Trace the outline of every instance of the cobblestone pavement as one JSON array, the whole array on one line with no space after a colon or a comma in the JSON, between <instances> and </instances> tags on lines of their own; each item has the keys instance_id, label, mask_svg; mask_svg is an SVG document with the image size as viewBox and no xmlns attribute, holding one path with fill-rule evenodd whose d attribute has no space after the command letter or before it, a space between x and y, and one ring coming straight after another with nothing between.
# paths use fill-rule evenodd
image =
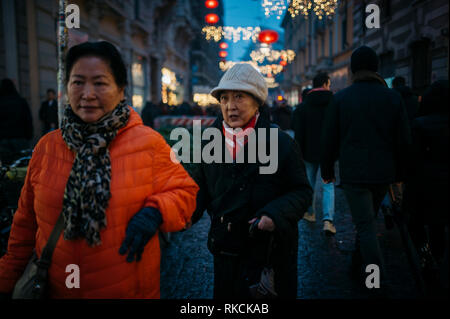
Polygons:
<instances>
[{"instance_id":1,"label":"cobblestone pavement","mask_svg":"<svg viewBox=\"0 0 450 319\"><path fill-rule=\"evenodd\" d=\"M350 214L343 192L340 188L336 188L336 204L335 225L337 229L336 235L331 237L324 235L322 231L320 191L317 187L318 196L316 210L316 222L312 224L302 219L299 223L298 278L298 292L297 297L301 299L331 299L367 298L367 289L359 287L350 279L349 270L354 243L355 233ZM213 270L212 257L207 248L206 244L210 221L206 212L202 219L188 231L172 234L170 245L162 247L161 275L161 299L212 298L213 288ZM388 295L392 298L417 298L418 294L401 240L400 235L396 227L391 230L386 230L383 217L379 213L378 220L378 235L384 255L386 266L392 286Z\"/></svg>"}]
</instances>

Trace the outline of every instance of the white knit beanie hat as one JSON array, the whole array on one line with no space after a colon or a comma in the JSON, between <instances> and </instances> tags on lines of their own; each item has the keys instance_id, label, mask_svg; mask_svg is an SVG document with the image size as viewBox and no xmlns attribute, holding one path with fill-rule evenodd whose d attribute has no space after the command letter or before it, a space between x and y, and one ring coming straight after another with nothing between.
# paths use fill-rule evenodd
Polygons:
<instances>
[{"instance_id":1,"label":"white knit beanie hat","mask_svg":"<svg viewBox=\"0 0 450 319\"><path fill-rule=\"evenodd\" d=\"M268 90L266 82L263 77L254 67L247 63L240 63L235 65L226 72L221 79L217 87L211 90L210 94L218 100L219 100L221 91L228 90L244 91L253 95L257 99L258 99L261 105L266 101L268 94Z\"/></svg>"}]
</instances>

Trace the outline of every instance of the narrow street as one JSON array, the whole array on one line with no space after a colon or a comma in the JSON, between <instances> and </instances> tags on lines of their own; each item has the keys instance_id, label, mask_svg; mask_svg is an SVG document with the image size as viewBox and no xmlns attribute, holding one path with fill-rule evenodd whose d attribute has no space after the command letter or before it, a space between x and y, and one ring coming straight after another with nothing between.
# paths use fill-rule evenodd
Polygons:
<instances>
[{"instance_id":1,"label":"narrow street","mask_svg":"<svg viewBox=\"0 0 450 319\"><path fill-rule=\"evenodd\" d=\"M320 192L317 202L317 209L316 222L312 224L304 220L299 221L298 280L298 288L297 299L352 299L367 298L367 291L357 286L350 278L349 271L354 243L355 232L351 220L351 216L343 192L340 188L336 188L336 208L335 223L338 233L333 237L328 237L322 233ZM161 279L161 299L213 298L213 271L212 256L207 249L206 243L209 226L209 217L206 213L201 220L188 231L172 234L171 244L162 249ZM386 230L383 217L379 213L378 220L378 233L391 285L389 292L389 298L417 298L418 294L397 228Z\"/></svg>"}]
</instances>

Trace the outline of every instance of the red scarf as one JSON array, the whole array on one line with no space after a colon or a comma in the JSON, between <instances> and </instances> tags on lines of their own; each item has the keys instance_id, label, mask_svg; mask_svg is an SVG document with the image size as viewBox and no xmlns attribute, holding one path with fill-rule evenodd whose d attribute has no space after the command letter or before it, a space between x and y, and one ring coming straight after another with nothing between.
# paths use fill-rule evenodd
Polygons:
<instances>
[{"instance_id":1,"label":"red scarf","mask_svg":"<svg viewBox=\"0 0 450 319\"><path fill-rule=\"evenodd\" d=\"M330 90L320 87L319 88L315 88L309 91L307 94L309 94L316 91L328 91Z\"/></svg>"},{"instance_id":2,"label":"red scarf","mask_svg":"<svg viewBox=\"0 0 450 319\"><path fill-rule=\"evenodd\" d=\"M240 131L236 132L238 129L234 129L230 127L223 121L223 132L225 136L225 143L228 150L232 156L235 161L237 154L241 149L243 147L247 144L248 140L247 136L253 132L258 118L259 117L259 113L252 117L252 119Z\"/></svg>"}]
</instances>

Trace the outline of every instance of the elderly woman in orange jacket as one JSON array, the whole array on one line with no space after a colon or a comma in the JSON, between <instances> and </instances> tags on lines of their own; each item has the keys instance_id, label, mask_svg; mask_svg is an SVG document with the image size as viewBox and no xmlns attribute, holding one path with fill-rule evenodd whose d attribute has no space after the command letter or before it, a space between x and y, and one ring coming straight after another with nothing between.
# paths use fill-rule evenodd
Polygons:
<instances>
[{"instance_id":1,"label":"elderly woman in orange jacket","mask_svg":"<svg viewBox=\"0 0 450 319\"><path fill-rule=\"evenodd\" d=\"M157 132L143 125L141 118L133 109L124 103L124 89L127 83L125 66L117 49L108 42L86 43L71 47L66 58L66 83L70 106L66 106L61 128L44 136L35 147L12 226L7 252L0 260L0 293L11 293L23 271L34 248L39 258L61 212L64 217L64 227L53 254L48 277L49 296L55 298L160 298L160 251L157 230L169 232L183 229L194 211L198 187L181 165L171 161L170 156L171 149ZM66 280L69 274L66 270L67 265L76 265L79 269L79 288L67 287Z\"/></svg>"}]
</instances>

